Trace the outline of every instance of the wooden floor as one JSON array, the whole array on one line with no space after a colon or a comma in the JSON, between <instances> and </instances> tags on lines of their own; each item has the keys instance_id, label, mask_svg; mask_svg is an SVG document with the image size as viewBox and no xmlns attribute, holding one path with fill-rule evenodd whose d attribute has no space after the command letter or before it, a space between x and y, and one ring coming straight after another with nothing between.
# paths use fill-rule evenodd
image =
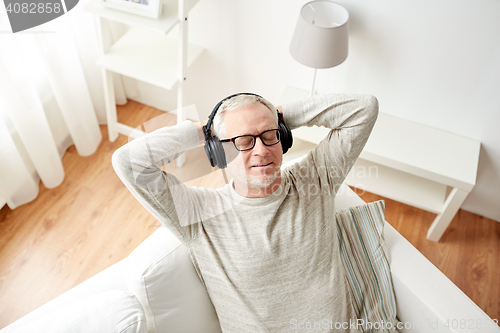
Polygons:
<instances>
[{"instance_id":1,"label":"wooden floor","mask_svg":"<svg viewBox=\"0 0 500 333\"><path fill-rule=\"evenodd\" d=\"M101 126L103 139L96 153L87 157L79 156L73 145L62 158L66 176L64 182L55 189L47 189L41 184L37 199L14 210L4 207L0 210L0 329L126 256L158 227L159 223L144 209L126 189L114 172L111 165L111 154L129 140L122 135L112 144L108 139L106 126ZM460 210L438 244L426 240L426 233L435 215L385 198L386 204L386 220L392 225L446 275L492 318L500 319L500 223ZM188 153L186 166L178 169L174 164L167 166L168 171L193 185L215 187L225 185L221 174L214 174L199 178L211 172L202 149L197 149ZM129 100L125 106L119 107L119 121L136 127L153 118L160 116L163 125L175 124L175 117ZM362 193L361 197L366 201L373 201L384 198L368 193Z\"/></svg>"}]
</instances>

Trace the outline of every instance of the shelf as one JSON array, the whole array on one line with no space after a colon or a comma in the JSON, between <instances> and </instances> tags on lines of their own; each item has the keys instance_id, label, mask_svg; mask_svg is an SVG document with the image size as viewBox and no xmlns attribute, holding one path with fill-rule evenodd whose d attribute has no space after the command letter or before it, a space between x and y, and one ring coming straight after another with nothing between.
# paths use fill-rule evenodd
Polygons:
<instances>
[{"instance_id":1,"label":"shelf","mask_svg":"<svg viewBox=\"0 0 500 333\"><path fill-rule=\"evenodd\" d=\"M358 158L345 181L349 185L353 186L359 189L374 193L418 208L438 214L443 211L444 204L447 193L447 186L430 180L372 162Z\"/></svg>"},{"instance_id":2,"label":"shelf","mask_svg":"<svg viewBox=\"0 0 500 333\"><path fill-rule=\"evenodd\" d=\"M366 145L361 153L360 158L403 171L438 182L468 190L472 189L475 183L480 146L479 142L474 140L411 122L392 116L380 112L377 121ZM292 133L294 137L317 144L326 137L331 129L314 126L295 129Z\"/></svg>"},{"instance_id":3,"label":"shelf","mask_svg":"<svg viewBox=\"0 0 500 333\"><path fill-rule=\"evenodd\" d=\"M379 112L378 120L360 157L381 164L396 168L425 178L470 191L475 184L480 147L480 142L454 134Z\"/></svg>"},{"instance_id":4,"label":"shelf","mask_svg":"<svg viewBox=\"0 0 500 333\"><path fill-rule=\"evenodd\" d=\"M359 157L345 180L348 185L392 199L412 206L435 213L442 212L447 192L447 186L427 179L416 176L366 160ZM283 157L283 163L285 163L310 152L316 147L316 143L305 141L294 135L294 143L292 147Z\"/></svg>"},{"instance_id":5,"label":"shelf","mask_svg":"<svg viewBox=\"0 0 500 333\"><path fill-rule=\"evenodd\" d=\"M115 43L105 55L98 59L97 64L110 71L117 73L170 90L178 80L178 41L176 39L159 34L153 34L139 28L131 28L122 38ZM199 45L188 44L188 68L204 49Z\"/></svg>"},{"instance_id":6,"label":"shelf","mask_svg":"<svg viewBox=\"0 0 500 333\"><path fill-rule=\"evenodd\" d=\"M89 0L84 7L85 10L91 13L107 19L120 22L135 27L140 27L150 29L163 34L167 34L178 22L178 0L163 0L162 16L158 19L149 18L147 17L105 7L101 4L99 0ZM192 0L187 3L189 3L188 12L200 1L198 0Z\"/></svg>"}]
</instances>

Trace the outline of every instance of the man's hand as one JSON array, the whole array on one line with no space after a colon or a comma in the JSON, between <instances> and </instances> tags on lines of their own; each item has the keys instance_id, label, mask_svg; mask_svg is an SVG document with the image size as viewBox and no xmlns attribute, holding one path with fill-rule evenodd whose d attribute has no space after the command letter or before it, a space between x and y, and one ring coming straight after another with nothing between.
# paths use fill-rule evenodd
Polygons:
<instances>
[{"instance_id":1,"label":"man's hand","mask_svg":"<svg viewBox=\"0 0 500 333\"><path fill-rule=\"evenodd\" d=\"M207 118L206 120L199 122L195 122L195 125L198 131L199 139L199 145L204 144L205 136L203 130L203 126L207 124L208 120Z\"/></svg>"}]
</instances>

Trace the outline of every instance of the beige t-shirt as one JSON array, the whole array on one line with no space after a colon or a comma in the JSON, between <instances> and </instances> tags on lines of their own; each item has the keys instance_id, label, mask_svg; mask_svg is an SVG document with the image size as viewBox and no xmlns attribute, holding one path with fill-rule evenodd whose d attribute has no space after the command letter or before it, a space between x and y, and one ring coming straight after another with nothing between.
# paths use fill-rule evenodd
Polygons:
<instances>
[{"instance_id":1,"label":"beige t-shirt","mask_svg":"<svg viewBox=\"0 0 500 333\"><path fill-rule=\"evenodd\" d=\"M245 198L234 190L231 183L220 189L215 190L185 186L173 176L161 170L162 165L172 161L182 153L198 146L198 133L193 123L187 121L174 126L160 129L125 145L113 154L113 165L118 175L138 200L185 244L198 274L206 288L217 313L223 332L295 332L304 330L310 332L358 332L355 313L352 307L341 259L335 221L335 195L365 144L377 117L378 103L373 96L332 94L319 96L283 106L284 121L292 129L302 126L318 125L332 129L327 137L303 160L283 170L281 184L275 192L265 198Z\"/></svg>"}]
</instances>

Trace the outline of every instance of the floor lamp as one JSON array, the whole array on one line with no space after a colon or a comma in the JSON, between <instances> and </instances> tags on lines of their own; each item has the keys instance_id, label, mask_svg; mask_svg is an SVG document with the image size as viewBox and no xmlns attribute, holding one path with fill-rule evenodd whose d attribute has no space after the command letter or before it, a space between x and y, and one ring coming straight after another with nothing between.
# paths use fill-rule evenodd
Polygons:
<instances>
[{"instance_id":1,"label":"floor lamp","mask_svg":"<svg viewBox=\"0 0 500 333\"><path fill-rule=\"evenodd\" d=\"M346 9L333 1L323 0L308 2L302 7L290 45L290 52L293 58L298 62L306 66L314 68L314 74L311 97L314 93L316 77L317 68L330 68L339 65L347 58L348 52L348 22L349 14Z\"/></svg>"}]
</instances>

